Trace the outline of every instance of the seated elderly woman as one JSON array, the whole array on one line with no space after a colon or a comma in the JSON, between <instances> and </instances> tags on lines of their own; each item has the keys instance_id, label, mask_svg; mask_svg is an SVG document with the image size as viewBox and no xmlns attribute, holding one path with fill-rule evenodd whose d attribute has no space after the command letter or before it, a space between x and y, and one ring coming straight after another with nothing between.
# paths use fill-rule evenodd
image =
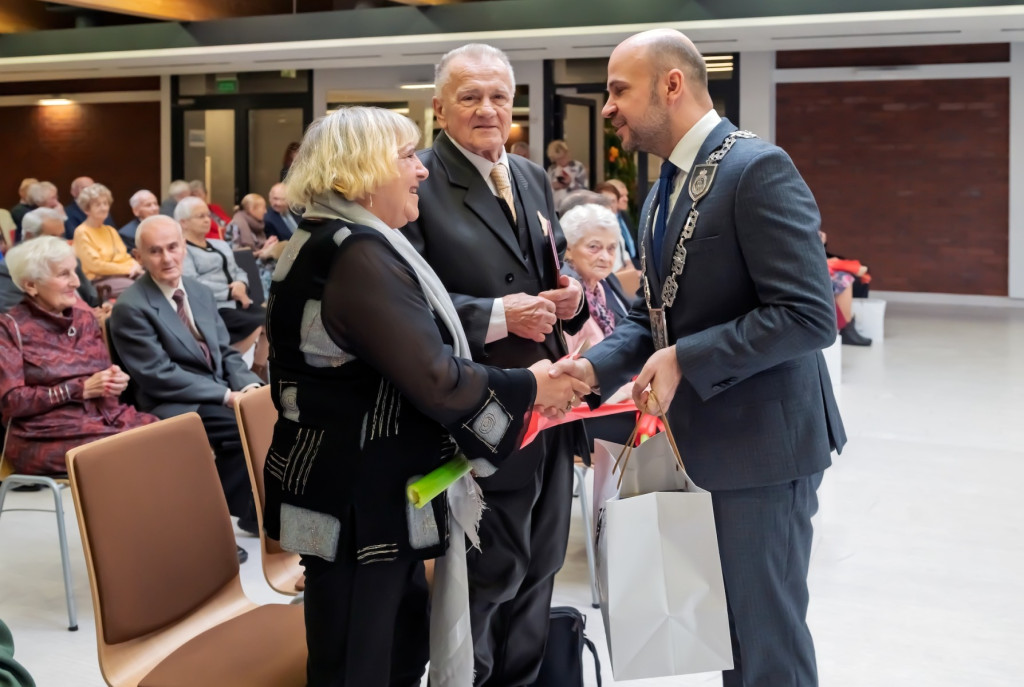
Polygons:
<instances>
[{"instance_id":1,"label":"seated elderly woman","mask_svg":"<svg viewBox=\"0 0 1024 687\"><path fill-rule=\"evenodd\" d=\"M271 279L277 259L283 247L276 236L268 235L265 223L267 208L266 200L260 194L250 193L242 198L239 209L232 218L228 231L233 248L248 248L252 250L260 269L261 282L265 292L269 292Z\"/></svg>"},{"instance_id":2,"label":"seated elderly woman","mask_svg":"<svg viewBox=\"0 0 1024 687\"><path fill-rule=\"evenodd\" d=\"M471 362L467 338L451 299L433 270L397 228L418 218L418 187L428 173L415 153L420 131L410 120L384 109L357 107L340 109L311 124L287 178L290 203L307 209L276 269L267 307L272 398L279 413L265 469L265 530L287 550L299 553L306 572L305 608L309 685L418 685L427 660L427 644L455 637L460 607L468 614L463 526L473 537L480 504L472 497L458 510L442 495L420 509L409 506L405 487L461 450L479 474L489 475L517 445L534 404L565 410L586 385L553 386L546 360L526 370L502 370ZM458 672L457 685L472 685L472 648L458 671L448 647L431 659L431 669ZM428 633L428 598L422 561L442 554L453 544L435 568L433 633ZM456 485L460 494L479 494L467 476Z\"/></svg>"},{"instance_id":3,"label":"seated elderly woman","mask_svg":"<svg viewBox=\"0 0 1024 687\"><path fill-rule=\"evenodd\" d=\"M210 211L205 202L198 197L190 196L180 201L174 210L174 219L180 223L186 242L186 252L182 268L184 276L193 277L211 289L216 300L218 311L228 331L230 344L237 350L243 353L259 341L254 357L252 368L257 375L264 377L267 357L266 337L261 337L266 313L261 306L254 304L248 293L248 276L235 262L234 251L223 240L208 238Z\"/></svg>"},{"instance_id":4,"label":"seated elderly woman","mask_svg":"<svg viewBox=\"0 0 1024 687\"><path fill-rule=\"evenodd\" d=\"M116 299L143 271L141 267L129 254L116 228L105 224L113 199L110 190L102 184L95 183L81 190L76 200L77 205L85 212L86 218L74 231L74 251L81 261L85 275L98 289L102 286L109 287L111 296Z\"/></svg>"},{"instance_id":5,"label":"seated elderly woman","mask_svg":"<svg viewBox=\"0 0 1024 687\"><path fill-rule=\"evenodd\" d=\"M193 180L188 182L191 196L198 198L206 204L210 213L210 226L206 237L216 239L225 239L225 232L231 217L226 213L222 207L214 203L210 202L205 183L201 180Z\"/></svg>"},{"instance_id":6,"label":"seated elderly woman","mask_svg":"<svg viewBox=\"0 0 1024 687\"><path fill-rule=\"evenodd\" d=\"M614 213L602 204L583 204L570 208L559 220L567 242L562 273L577 279L583 286L591 316L577 334L565 336L568 349L575 352L585 342L585 348L596 344L611 334L617 323L627 316L632 299L625 292L613 271L621 240L619 223ZM630 414L620 414L585 420L584 424L593 450L593 439L598 438L625 444L636 419Z\"/></svg>"},{"instance_id":7,"label":"seated elderly woman","mask_svg":"<svg viewBox=\"0 0 1024 687\"><path fill-rule=\"evenodd\" d=\"M48 474L66 472L65 454L70 448L138 426L154 422L158 419L119 402L118 398L129 382L128 375L112 364L97 321L75 292L79 282L75 272L75 255L65 240L47 235L15 246L6 257L13 281L25 294L25 300L0 318L0 414L9 423L4 455L17 473Z\"/></svg>"}]
</instances>

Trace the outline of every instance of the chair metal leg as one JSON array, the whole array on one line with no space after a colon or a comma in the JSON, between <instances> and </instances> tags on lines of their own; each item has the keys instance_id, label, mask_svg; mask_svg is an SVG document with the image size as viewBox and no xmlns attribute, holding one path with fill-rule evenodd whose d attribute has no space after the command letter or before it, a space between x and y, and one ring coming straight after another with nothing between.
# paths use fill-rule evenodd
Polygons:
<instances>
[{"instance_id":1,"label":"chair metal leg","mask_svg":"<svg viewBox=\"0 0 1024 687\"><path fill-rule=\"evenodd\" d=\"M14 475L8 475L0 485L0 515L3 511L3 506L7 493L11 488L23 484L41 484L50 489L54 496L55 512L57 523L63 575L69 622L68 629L73 632L78 630L76 605L73 593L73 586L62 499L62 492L65 486L52 478L44 476Z\"/></svg>"},{"instance_id":2,"label":"chair metal leg","mask_svg":"<svg viewBox=\"0 0 1024 687\"><path fill-rule=\"evenodd\" d=\"M64 514L62 503L62 492L64 487L51 479L47 478L54 496L56 516L62 565L69 622L68 631L78 631L76 605L74 596Z\"/></svg>"},{"instance_id":3,"label":"chair metal leg","mask_svg":"<svg viewBox=\"0 0 1024 687\"><path fill-rule=\"evenodd\" d=\"M586 494L585 486L586 466L579 464L574 464L574 470L578 484L578 493L581 513L585 531L585 545L592 598L592 605L595 609L600 607L597 585L596 562L594 547L594 537L589 504Z\"/></svg>"}]
</instances>

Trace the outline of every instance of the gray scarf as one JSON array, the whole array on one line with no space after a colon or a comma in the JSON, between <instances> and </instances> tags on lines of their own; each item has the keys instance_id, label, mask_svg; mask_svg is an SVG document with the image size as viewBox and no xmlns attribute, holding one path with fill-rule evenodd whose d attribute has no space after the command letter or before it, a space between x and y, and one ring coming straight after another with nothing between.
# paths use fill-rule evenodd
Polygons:
<instances>
[{"instance_id":1,"label":"gray scarf","mask_svg":"<svg viewBox=\"0 0 1024 687\"><path fill-rule=\"evenodd\" d=\"M449 522L450 547L447 553L435 560L430 623L430 684L435 687L466 687L473 684L474 658L469 614L468 579L464 541L466 536L479 549L478 527L483 508L482 493L471 475L467 474L446 491L452 518ZM315 196L303 216L307 218L339 219L378 230L414 270L428 304L452 335L455 355L470 359L470 351L466 335L449 294L435 272L398 229L389 227L368 209L335 193ZM485 476L495 468L485 460L471 461L477 472Z\"/></svg>"}]
</instances>

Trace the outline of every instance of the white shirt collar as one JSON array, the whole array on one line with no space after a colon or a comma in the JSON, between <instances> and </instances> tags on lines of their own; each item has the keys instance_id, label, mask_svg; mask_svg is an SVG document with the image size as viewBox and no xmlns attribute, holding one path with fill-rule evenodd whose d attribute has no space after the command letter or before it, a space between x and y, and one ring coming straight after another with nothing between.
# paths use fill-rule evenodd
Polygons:
<instances>
[{"instance_id":1,"label":"white shirt collar","mask_svg":"<svg viewBox=\"0 0 1024 687\"><path fill-rule=\"evenodd\" d=\"M721 121L721 117L713 108L700 118L678 142L669 157L670 161L686 174L693 168L698 153L706 138Z\"/></svg>"},{"instance_id":2,"label":"white shirt collar","mask_svg":"<svg viewBox=\"0 0 1024 687\"><path fill-rule=\"evenodd\" d=\"M509 179L511 183L511 172L506 151L503 148L498 162L493 162L481 156L469 151L459 144L454 138L449 135L448 139L467 159L478 171L486 182L493 193L497 195L497 190L490 178L490 174L493 167L499 164L504 166L509 173ZM514 192L514 183L513 185L513 194Z\"/></svg>"},{"instance_id":3,"label":"white shirt collar","mask_svg":"<svg viewBox=\"0 0 1024 687\"><path fill-rule=\"evenodd\" d=\"M168 286L154 278L153 281L167 300L174 306L177 307L173 299L173 295L176 290L180 288L185 294L185 302L187 307L188 299L187 293L185 290L180 276L178 282L175 286Z\"/></svg>"}]
</instances>

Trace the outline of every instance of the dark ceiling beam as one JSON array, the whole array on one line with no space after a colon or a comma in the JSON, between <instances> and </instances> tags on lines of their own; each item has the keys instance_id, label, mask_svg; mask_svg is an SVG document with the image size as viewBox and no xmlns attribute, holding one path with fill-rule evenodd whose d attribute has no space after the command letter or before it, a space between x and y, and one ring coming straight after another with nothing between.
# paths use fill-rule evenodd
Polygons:
<instances>
[{"instance_id":1,"label":"dark ceiling beam","mask_svg":"<svg viewBox=\"0 0 1024 687\"><path fill-rule=\"evenodd\" d=\"M3 0L0 4L0 33L11 33L59 28L64 24L51 13L47 11L45 6L37 0Z\"/></svg>"},{"instance_id":2,"label":"dark ceiling beam","mask_svg":"<svg viewBox=\"0 0 1024 687\"><path fill-rule=\"evenodd\" d=\"M417 6L433 6L457 4L467 0L391 0L391 2L404 5Z\"/></svg>"},{"instance_id":3,"label":"dark ceiling beam","mask_svg":"<svg viewBox=\"0 0 1024 687\"><path fill-rule=\"evenodd\" d=\"M86 9L167 21L189 22L275 14L292 14L293 0L94 0L59 0L60 4ZM36 0L41 4L44 0Z\"/></svg>"}]
</instances>

